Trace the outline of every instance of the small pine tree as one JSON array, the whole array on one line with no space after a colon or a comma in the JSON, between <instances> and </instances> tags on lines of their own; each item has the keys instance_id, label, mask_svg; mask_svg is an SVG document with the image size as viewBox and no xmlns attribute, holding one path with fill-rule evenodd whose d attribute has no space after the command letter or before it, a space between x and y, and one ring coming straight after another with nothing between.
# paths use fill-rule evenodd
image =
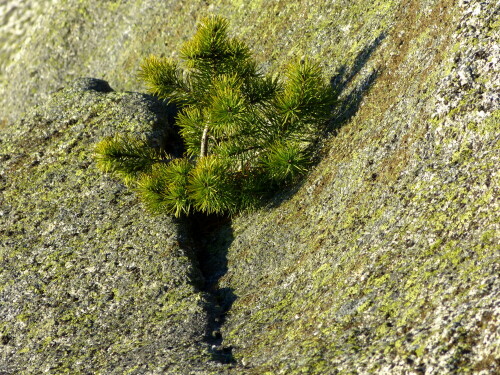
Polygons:
<instances>
[{"instance_id":1,"label":"small pine tree","mask_svg":"<svg viewBox=\"0 0 500 375\"><path fill-rule=\"evenodd\" d=\"M202 20L194 37L183 46L180 53L184 66L171 59L151 56L142 63L140 76L146 83L150 92L160 98L177 105L179 110L176 120L185 148L184 158L174 158L138 140L117 137L103 140L96 148L98 164L104 171L113 172L129 184L133 184L148 208L156 212L168 212L177 216L197 211L205 213L232 213L258 205L264 195L274 188L290 181L304 173L311 161L311 148L329 117L335 99L329 86L324 82L320 67L306 59L288 66L284 81L262 74L250 54L249 48L242 42L227 35L228 21L218 16L211 16Z\"/></svg>"}]
</instances>

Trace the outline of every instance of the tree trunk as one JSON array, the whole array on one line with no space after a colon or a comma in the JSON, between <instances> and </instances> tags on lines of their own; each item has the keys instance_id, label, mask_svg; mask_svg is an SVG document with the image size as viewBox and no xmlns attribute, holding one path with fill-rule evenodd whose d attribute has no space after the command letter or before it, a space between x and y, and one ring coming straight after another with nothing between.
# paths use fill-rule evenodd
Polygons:
<instances>
[{"instance_id":1,"label":"tree trunk","mask_svg":"<svg viewBox=\"0 0 500 375\"><path fill-rule=\"evenodd\" d=\"M208 126L204 126L206 127L204 128L201 140L201 144L200 157L204 157L208 155L207 154L208 150L207 151L208 145Z\"/></svg>"}]
</instances>

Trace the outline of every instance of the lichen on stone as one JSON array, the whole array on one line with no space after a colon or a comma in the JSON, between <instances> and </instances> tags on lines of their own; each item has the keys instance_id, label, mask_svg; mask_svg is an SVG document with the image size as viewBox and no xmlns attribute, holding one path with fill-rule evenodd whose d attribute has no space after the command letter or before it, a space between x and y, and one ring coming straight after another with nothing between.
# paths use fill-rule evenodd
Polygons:
<instances>
[{"instance_id":1,"label":"lichen on stone","mask_svg":"<svg viewBox=\"0 0 500 375\"><path fill-rule=\"evenodd\" d=\"M7 373L52 373L291 374L451 374L462 373L491 374L499 372L499 200L499 41L498 3L478 0L320 1L231 1L191 2L50 0L47 10L19 39L3 38L14 47L2 51L0 86L3 94L0 132L0 369ZM302 184L278 194L263 210L238 216L204 239L209 264L200 267L195 241L186 234L183 223L147 215L123 186L93 170L92 148L98 138L119 131L141 134L152 141L168 142L167 110L151 97L121 90L141 90L135 74L142 58L152 53L174 57L179 46L191 35L198 18L211 12L227 17L269 73L296 55L318 59L340 93L341 105L333 115L331 135L320 143L320 160ZM231 348L235 363L223 364L214 360L214 351L206 338L214 302L227 306L227 316L219 322L222 347ZM202 290L202 267L218 277L216 297ZM118 92L108 92L100 82L74 82L74 77L105 77ZM88 83L102 89L88 91Z\"/></svg>"}]
</instances>

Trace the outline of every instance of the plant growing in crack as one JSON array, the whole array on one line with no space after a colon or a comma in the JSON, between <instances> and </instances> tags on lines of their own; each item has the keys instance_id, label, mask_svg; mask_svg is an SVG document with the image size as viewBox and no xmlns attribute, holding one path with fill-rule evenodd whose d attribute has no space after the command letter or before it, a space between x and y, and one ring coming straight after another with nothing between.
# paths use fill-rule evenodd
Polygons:
<instances>
[{"instance_id":1,"label":"plant growing in crack","mask_svg":"<svg viewBox=\"0 0 500 375\"><path fill-rule=\"evenodd\" d=\"M241 41L227 36L228 20L217 16L203 18L193 38L180 49L183 66L171 59L151 56L142 63L140 74L151 93L164 100L176 104L179 109L176 120L185 148L184 156L177 158L147 145L145 141L119 136L105 139L97 145L96 152L99 167L107 172L112 172L136 189L147 207L154 212L167 212L179 216L197 211L208 214L230 214L257 206L263 197L284 184L292 182L306 171L311 162L313 147L329 117L335 100L332 90L324 80L319 66L306 59L288 66L283 78L263 74L251 57L249 48Z\"/></svg>"}]
</instances>

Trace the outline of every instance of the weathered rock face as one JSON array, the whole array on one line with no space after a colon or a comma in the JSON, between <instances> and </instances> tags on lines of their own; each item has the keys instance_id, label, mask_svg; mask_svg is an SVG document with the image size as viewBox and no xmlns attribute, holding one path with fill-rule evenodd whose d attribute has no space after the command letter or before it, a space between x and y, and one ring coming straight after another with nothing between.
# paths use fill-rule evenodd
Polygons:
<instances>
[{"instance_id":1,"label":"weathered rock face","mask_svg":"<svg viewBox=\"0 0 500 375\"><path fill-rule=\"evenodd\" d=\"M258 374L413 373L440 374L500 372L499 297L500 292L499 215L500 114L499 109L499 3L475 0L378 1L372 0L243 2L225 1L203 2L109 1L105 2L46 0L48 13L37 17L20 41L9 34L2 55L2 104L6 123L1 129L0 373L85 373ZM131 192L94 169L92 147L101 137L119 132L141 133L153 142L169 143L168 111L160 103L142 94L112 92L102 80L72 80L79 75L104 77L115 87L128 90L138 86L134 75L141 58L151 53L171 55L192 34L196 18L209 12L220 14L230 19L233 32L247 41L268 70L275 70L291 57L306 55L320 60L342 98L333 118L335 130L322 146L321 159L301 185L283 193L261 211L239 216L204 240L191 241L185 223L146 214ZM231 348L235 363L225 366L210 332L221 325L222 347ZM214 324L216 298L203 290L214 292L227 317ZM42 104L11 126L15 118L34 103ZM217 285L204 286L200 267ZM199 257L199 244L208 245L208 252Z\"/></svg>"},{"instance_id":2,"label":"weathered rock face","mask_svg":"<svg viewBox=\"0 0 500 375\"><path fill-rule=\"evenodd\" d=\"M355 117L325 147L326 155L296 194L287 195L278 207L233 220L234 240L228 249L229 271L221 282L222 286L231 288L237 297L224 328L225 341L233 346L238 360L263 372L324 374L329 373L495 373L499 371L499 240L498 211L500 139L498 49L498 29L492 30L492 14L485 3L463 2L454 8L413 6L396 10L400 26L391 28L370 63L377 68L377 76ZM449 35L442 35L441 29L449 24Z\"/></svg>"},{"instance_id":3,"label":"weathered rock face","mask_svg":"<svg viewBox=\"0 0 500 375\"><path fill-rule=\"evenodd\" d=\"M136 77L140 61L151 53L165 53L165 41L177 39L177 43L188 36L185 31L194 29L199 12L206 7L203 3L193 1L188 4L173 0L159 2L155 0L136 1L132 0L81 1L77 0L31 0L15 1L7 0L4 5L0 0L0 12L5 20L0 39L4 46L0 48L0 90L10 93L0 98L0 118L10 122L34 105L46 99L52 91L62 88L79 77L96 77L106 79L117 90L134 90L138 85Z\"/></svg>"},{"instance_id":4,"label":"weathered rock face","mask_svg":"<svg viewBox=\"0 0 500 375\"><path fill-rule=\"evenodd\" d=\"M185 234L170 217L155 217L145 214L134 195L96 170L92 158L92 150L98 139L115 132L132 132L160 140L169 128L167 110L153 98L142 94L113 92L105 81L84 79L55 94L42 106L38 107L12 130L2 134L1 175L2 205L0 213L0 282L1 324L0 368L3 374L68 373L92 373L121 374L133 370L137 373L190 373L193 369L208 370L212 352L205 339L208 333L210 303L199 287L203 281Z\"/></svg>"}]
</instances>

